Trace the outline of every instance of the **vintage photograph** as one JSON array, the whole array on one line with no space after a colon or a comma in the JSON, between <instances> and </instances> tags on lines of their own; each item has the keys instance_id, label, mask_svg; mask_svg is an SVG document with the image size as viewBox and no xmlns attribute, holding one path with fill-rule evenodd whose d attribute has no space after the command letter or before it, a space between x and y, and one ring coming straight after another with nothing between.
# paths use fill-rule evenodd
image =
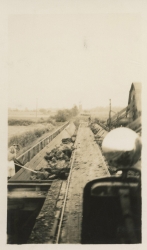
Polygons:
<instances>
[{"instance_id":1,"label":"vintage photograph","mask_svg":"<svg viewBox=\"0 0 147 250\"><path fill-rule=\"evenodd\" d=\"M22 1L12 0L7 3L7 38L8 106L7 177L7 202L6 239L6 245L41 244L75 244L86 245L107 244L142 244L142 180L141 176L142 158L142 15L141 17L142 7L141 1L122 0L116 1L86 0L73 1L59 0L38 0Z\"/></svg>"}]
</instances>

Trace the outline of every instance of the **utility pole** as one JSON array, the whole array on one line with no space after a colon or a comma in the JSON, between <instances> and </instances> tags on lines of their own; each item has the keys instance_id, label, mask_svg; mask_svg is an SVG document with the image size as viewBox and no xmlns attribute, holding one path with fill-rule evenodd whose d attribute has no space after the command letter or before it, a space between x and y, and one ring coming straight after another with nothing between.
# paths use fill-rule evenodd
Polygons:
<instances>
[{"instance_id":1,"label":"utility pole","mask_svg":"<svg viewBox=\"0 0 147 250\"><path fill-rule=\"evenodd\" d=\"M109 99L109 132L111 128L111 99Z\"/></svg>"},{"instance_id":2,"label":"utility pole","mask_svg":"<svg viewBox=\"0 0 147 250\"><path fill-rule=\"evenodd\" d=\"M38 103L38 99L36 99L36 124L37 122L37 115Z\"/></svg>"}]
</instances>

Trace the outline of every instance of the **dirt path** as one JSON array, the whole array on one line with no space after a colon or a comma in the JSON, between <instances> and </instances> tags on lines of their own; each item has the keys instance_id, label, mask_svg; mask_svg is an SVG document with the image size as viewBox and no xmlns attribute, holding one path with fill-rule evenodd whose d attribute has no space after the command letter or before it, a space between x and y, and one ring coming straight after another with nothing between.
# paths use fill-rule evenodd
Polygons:
<instances>
[{"instance_id":1,"label":"dirt path","mask_svg":"<svg viewBox=\"0 0 147 250\"><path fill-rule=\"evenodd\" d=\"M104 163L99 147L94 140L93 134L89 128L83 124L80 128L78 140L77 145L77 149L75 157L69 190L67 200L63 222L61 238L61 243L71 244L80 243L81 239L81 233L82 213L82 209L83 189L86 183L92 180L100 177L110 175Z\"/></svg>"}]
</instances>

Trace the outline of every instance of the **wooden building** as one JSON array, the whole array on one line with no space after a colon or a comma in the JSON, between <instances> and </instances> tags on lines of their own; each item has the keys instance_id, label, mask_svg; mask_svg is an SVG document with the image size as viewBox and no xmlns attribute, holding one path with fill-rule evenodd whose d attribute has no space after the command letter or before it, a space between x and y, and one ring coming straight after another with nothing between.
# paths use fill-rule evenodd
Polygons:
<instances>
[{"instance_id":1,"label":"wooden building","mask_svg":"<svg viewBox=\"0 0 147 250\"><path fill-rule=\"evenodd\" d=\"M128 113L127 117L132 121L136 120L137 118L141 116L141 83L138 82L132 83L129 93L128 104L127 114ZM131 108L128 106L131 104L133 104Z\"/></svg>"},{"instance_id":2,"label":"wooden building","mask_svg":"<svg viewBox=\"0 0 147 250\"><path fill-rule=\"evenodd\" d=\"M130 87L128 102L128 106L120 111L109 119L107 121L108 127L109 125L109 130L110 130L115 127L124 126L130 127L131 123L135 121L139 121L139 128L141 124L141 83L137 82L131 84L131 89ZM137 123L138 125L138 122Z\"/></svg>"}]
</instances>

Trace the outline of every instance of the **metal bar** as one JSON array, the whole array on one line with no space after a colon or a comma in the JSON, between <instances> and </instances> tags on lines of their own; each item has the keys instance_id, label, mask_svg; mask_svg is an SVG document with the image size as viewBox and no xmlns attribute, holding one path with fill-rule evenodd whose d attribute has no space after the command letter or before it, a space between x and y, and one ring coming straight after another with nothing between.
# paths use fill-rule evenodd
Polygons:
<instances>
[{"instance_id":1,"label":"metal bar","mask_svg":"<svg viewBox=\"0 0 147 250\"><path fill-rule=\"evenodd\" d=\"M115 119L116 117L121 115L122 113L127 111L130 112L129 109L133 107L134 103L135 102L131 102L129 105L120 111L112 117L111 116L111 120Z\"/></svg>"},{"instance_id":2,"label":"metal bar","mask_svg":"<svg viewBox=\"0 0 147 250\"><path fill-rule=\"evenodd\" d=\"M38 198L46 198L46 195L48 191L35 191L37 190L30 191L26 191L25 190L21 191L17 192L19 191L9 191L8 194L8 199L15 199L13 198L18 199L29 198L33 199Z\"/></svg>"},{"instance_id":3,"label":"metal bar","mask_svg":"<svg viewBox=\"0 0 147 250\"><path fill-rule=\"evenodd\" d=\"M18 157L16 158L19 159L26 153L32 149L39 144L43 142L43 141L51 136L52 136L52 134L48 136L43 139L38 143L36 144L28 150L22 154ZM67 123L63 125L63 126L59 128L54 132L52 133L54 133L59 130L62 129L61 132L64 128L65 125L66 127L69 123L68 121Z\"/></svg>"},{"instance_id":4,"label":"metal bar","mask_svg":"<svg viewBox=\"0 0 147 250\"><path fill-rule=\"evenodd\" d=\"M57 230L58 222L60 218L60 215L61 211L57 211L55 216L55 220L50 234L50 238L49 242L46 243L51 244L52 244Z\"/></svg>"},{"instance_id":5,"label":"metal bar","mask_svg":"<svg viewBox=\"0 0 147 250\"><path fill-rule=\"evenodd\" d=\"M20 186L18 187L25 186L51 186L51 183L8 183L7 187L8 186L9 187Z\"/></svg>"},{"instance_id":6,"label":"metal bar","mask_svg":"<svg viewBox=\"0 0 147 250\"><path fill-rule=\"evenodd\" d=\"M17 210L15 209L19 210L18 209L22 211L35 211L37 206L36 204L32 204L28 205L24 204L24 200L21 204L19 201L19 199L17 203L16 201L16 204L8 204L8 209L7 207L8 212L10 210Z\"/></svg>"},{"instance_id":7,"label":"metal bar","mask_svg":"<svg viewBox=\"0 0 147 250\"><path fill-rule=\"evenodd\" d=\"M141 126L141 116L139 117L134 121L127 126L127 127L132 129L133 131L136 127L136 129Z\"/></svg>"},{"instance_id":8,"label":"metal bar","mask_svg":"<svg viewBox=\"0 0 147 250\"><path fill-rule=\"evenodd\" d=\"M39 173L37 171L33 170L21 165L17 164L14 164L22 168L30 171L35 173ZM41 172L40 171L40 173L41 173Z\"/></svg>"},{"instance_id":9,"label":"metal bar","mask_svg":"<svg viewBox=\"0 0 147 250\"><path fill-rule=\"evenodd\" d=\"M64 201L62 209L60 221L59 225L58 230L56 241L56 244L58 244L60 236L60 234L62 223L63 218L64 214L65 207L66 203L67 196L70 182L72 170L75 157L75 150L72 156L72 160L71 163L70 171L68 179L67 184L65 195ZM80 128L80 124L79 126L76 139L75 145L75 147L77 143L78 133Z\"/></svg>"},{"instance_id":10,"label":"metal bar","mask_svg":"<svg viewBox=\"0 0 147 250\"><path fill-rule=\"evenodd\" d=\"M28 183L34 183L36 184L41 183L39 184L44 183L52 184L53 181L49 180L21 180L23 181L19 180L10 180L9 179L8 184L11 183L9 184L13 183L17 183L21 184Z\"/></svg>"},{"instance_id":11,"label":"metal bar","mask_svg":"<svg viewBox=\"0 0 147 250\"><path fill-rule=\"evenodd\" d=\"M127 110L128 106L126 107L119 112L113 116L112 117L111 119L113 120L114 118L118 118L116 117L118 116Z\"/></svg>"},{"instance_id":12,"label":"metal bar","mask_svg":"<svg viewBox=\"0 0 147 250\"><path fill-rule=\"evenodd\" d=\"M142 128L142 126L141 126L135 130L136 133L141 132Z\"/></svg>"}]
</instances>

